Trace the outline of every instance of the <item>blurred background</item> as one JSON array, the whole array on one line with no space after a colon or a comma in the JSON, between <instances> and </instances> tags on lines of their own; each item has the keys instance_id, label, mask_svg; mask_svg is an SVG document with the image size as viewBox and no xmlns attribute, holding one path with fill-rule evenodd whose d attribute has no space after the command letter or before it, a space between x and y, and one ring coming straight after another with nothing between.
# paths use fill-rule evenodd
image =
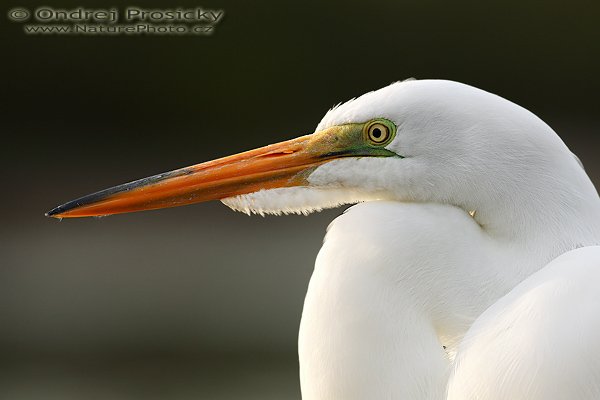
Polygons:
<instances>
[{"instance_id":1,"label":"blurred background","mask_svg":"<svg viewBox=\"0 0 600 400\"><path fill-rule=\"evenodd\" d=\"M546 1L456 2L441 1L297 2L222 0L139 1L117 5L148 8L199 7L224 10L225 16L211 36L47 36L23 34L23 24L7 20L5 12L14 7L108 8L116 4L99 1L13 1L3 3L0 27L2 59L1 158L4 186L0 202L3 214L0 226L0 399L300 399L296 342L304 294L326 226L342 209L303 217L248 217L215 203L105 218L57 221L43 217L45 211L75 197L124 182L312 132L322 115L334 104L408 77L458 80L497 93L535 112L554 128L584 163L595 184L600 186L600 122L598 93L600 86L600 4L596 1Z\"/></svg>"}]
</instances>

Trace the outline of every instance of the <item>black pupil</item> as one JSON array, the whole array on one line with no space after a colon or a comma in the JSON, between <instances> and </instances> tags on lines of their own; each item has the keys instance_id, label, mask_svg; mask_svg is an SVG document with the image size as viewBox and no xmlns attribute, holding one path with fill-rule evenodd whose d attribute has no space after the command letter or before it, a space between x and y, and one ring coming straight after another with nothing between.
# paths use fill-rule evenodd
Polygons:
<instances>
[{"instance_id":1,"label":"black pupil","mask_svg":"<svg viewBox=\"0 0 600 400\"><path fill-rule=\"evenodd\" d=\"M372 136L377 139L381 138L382 134L382 132L380 128L374 128L372 131Z\"/></svg>"}]
</instances>

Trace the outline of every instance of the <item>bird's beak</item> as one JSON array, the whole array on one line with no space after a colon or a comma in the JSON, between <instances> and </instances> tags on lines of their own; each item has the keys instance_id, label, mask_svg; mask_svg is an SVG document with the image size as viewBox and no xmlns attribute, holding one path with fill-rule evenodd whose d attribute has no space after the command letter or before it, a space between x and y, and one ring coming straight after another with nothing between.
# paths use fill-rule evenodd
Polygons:
<instances>
[{"instance_id":1,"label":"bird's beak","mask_svg":"<svg viewBox=\"0 0 600 400\"><path fill-rule=\"evenodd\" d=\"M385 149L361 149L356 142L362 142L362 124L348 124L332 127L310 135L230 156L127 183L76 199L49 211L46 216L61 218L99 216L178 206L230 197L268 189L308 185L307 177L318 166L339 157L347 156L368 155L373 152L380 152Z\"/></svg>"}]
</instances>

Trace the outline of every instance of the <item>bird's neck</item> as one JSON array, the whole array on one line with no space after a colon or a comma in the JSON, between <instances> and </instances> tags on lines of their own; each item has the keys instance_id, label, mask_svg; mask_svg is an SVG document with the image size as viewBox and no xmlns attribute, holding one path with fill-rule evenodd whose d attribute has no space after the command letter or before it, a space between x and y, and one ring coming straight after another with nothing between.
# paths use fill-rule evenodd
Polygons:
<instances>
[{"instance_id":1,"label":"bird's neck","mask_svg":"<svg viewBox=\"0 0 600 400\"><path fill-rule=\"evenodd\" d=\"M547 262L565 252L579 247L600 244L600 199L593 185L583 170L577 165L571 165L570 169L558 170L554 173L532 173L528 175L506 178L500 185L493 178L482 184L491 186L474 194L473 198L466 201L454 200L462 209L476 212L474 217L486 234L499 243L519 249L528 254L530 259L540 258Z\"/></svg>"},{"instance_id":2,"label":"bird's neck","mask_svg":"<svg viewBox=\"0 0 600 400\"><path fill-rule=\"evenodd\" d=\"M302 391L304 400L331 398L358 399L371 398L444 399L450 358L441 346L447 346L450 356L474 320L490 305L522 280L571 247L600 240L600 232L594 230L600 217L600 205L594 190L569 204L566 211L559 209L565 198L558 201L544 201L542 207L532 200L516 204L514 198L504 209L501 201L493 208L478 208L474 219L461 207L439 204L384 202L367 202L351 208L331 225L317 261L305 302L300 331L299 345Z\"/></svg>"}]
</instances>

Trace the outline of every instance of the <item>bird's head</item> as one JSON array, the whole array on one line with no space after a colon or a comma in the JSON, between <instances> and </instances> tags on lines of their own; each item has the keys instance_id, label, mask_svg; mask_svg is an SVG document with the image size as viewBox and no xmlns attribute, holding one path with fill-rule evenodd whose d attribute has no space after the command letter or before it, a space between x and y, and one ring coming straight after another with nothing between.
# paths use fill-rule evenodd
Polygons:
<instances>
[{"instance_id":1,"label":"bird's head","mask_svg":"<svg viewBox=\"0 0 600 400\"><path fill-rule=\"evenodd\" d=\"M545 164L551 165L558 159L576 165L574 158L550 128L528 111L502 98L469 86L449 81L427 80L419 81L413 80L396 83L333 108L324 117L313 134L228 157L157 175L101 191L75 200L51 210L47 215L55 217L79 217L105 215L169 207L219 199L232 208L250 213L304 213L345 204L377 199L451 203L467 209L477 209L480 203L501 197L510 202L509 193L517 183L525 188L543 168Z\"/></svg>"}]
</instances>

